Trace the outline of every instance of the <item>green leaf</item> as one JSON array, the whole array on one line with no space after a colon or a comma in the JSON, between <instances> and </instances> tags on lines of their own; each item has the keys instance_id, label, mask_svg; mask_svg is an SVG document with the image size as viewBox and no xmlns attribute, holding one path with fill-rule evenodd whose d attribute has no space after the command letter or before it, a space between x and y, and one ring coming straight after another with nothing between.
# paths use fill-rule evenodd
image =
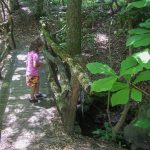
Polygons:
<instances>
[{"instance_id":1,"label":"green leaf","mask_svg":"<svg viewBox=\"0 0 150 150\"><path fill-rule=\"evenodd\" d=\"M128 87L128 84L120 82L115 82L111 90L113 92L123 89Z\"/></svg>"},{"instance_id":2,"label":"green leaf","mask_svg":"<svg viewBox=\"0 0 150 150\"><path fill-rule=\"evenodd\" d=\"M142 98L142 93L138 90L134 88L131 90L131 97L134 101L139 102L141 102Z\"/></svg>"},{"instance_id":3,"label":"green leaf","mask_svg":"<svg viewBox=\"0 0 150 150\"><path fill-rule=\"evenodd\" d=\"M136 78L134 82L134 84L135 84L142 81L146 81L150 80L150 70L146 70L146 71L140 73Z\"/></svg>"},{"instance_id":4,"label":"green leaf","mask_svg":"<svg viewBox=\"0 0 150 150\"><path fill-rule=\"evenodd\" d=\"M147 49L142 52L137 53L132 55L132 57L136 59L136 60L141 66L146 68L149 69L150 69L150 54L149 49Z\"/></svg>"},{"instance_id":5,"label":"green leaf","mask_svg":"<svg viewBox=\"0 0 150 150\"><path fill-rule=\"evenodd\" d=\"M120 74L122 74L128 70L130 68L137 66L137 64L138 64L136 60L130 56L131 57L128 57L124 60L121 62Z\"/></svg>"},{"instance_id":6,"label":"green leaf","mask_svg":"<svg viewBox=\"0 0 150 150\"><path fill-rule=\"evenodd\" d=\"M145 23L140 23L139 26L142 27L146 28L150 28L150 22L143 22Z\"/></svg>"},{"instance_id":7,"label":"green leaf","mask_svg":"<svg viewBox=\"0 0 150 150\"><path fill-rule=\"evenodd\" d=\"M146 120L141 120L143 119L136 121L134 124L135 127L143 128L147 128L150 127L150 121Z\"/></svg>"},{"instance_id":8,"label":"green leaf","mask_svg":"<svg viewBox=\"0 0 150 150\"><path fill-rule=\"evenodd\" d=\"M129 75L135 74L143 69L143 68L140 64L139 66L137 62L135 58L134 60L134 57L130 56L131 57L127 57L123 62L122 60L120 72L120 76L126 75L130 74Z\"/></svg>"},{"instance_id":9,"label":"green leaf","mask_svg":"<svg viewBox=\"0 0 150 150\"><path fill-rule=\"evenodd\" d=\"M126 104L128 102L129 98L129 88L124 89L117 92L112 95L111 100L112 106L115 106L121 104Z\"/></svg>"},{"instance_id":10,"label":"green leaf","mask_svg":"<svg viewBox=\"0 0 150 150\"><path fill-rule=\"evenodd\" d=\"M143 38L133 44L134 47L146 46L150 45L150 34L146 34L142 36L141 34L142 37Z\"/></svg>"},{"instance_id":11,"label":"green leaf","mask_svg":"<svg viewBox=\"0 0 150 150\"><path fill-rule=\"evenodd\" d=\"M141 34L150 33L150 30L140 28L136 28L136 29L129 30L128 33L131 34Z\"/></svg>"},{"instance_id":12,"label":"green leaf","mask_svg":"<svg viewBox=\"0 0 150 150\"><path fill-rule=\"evenodd\" d=\"M105 91L109 91L112 87L114 83L117 79L117 77L116 76L112 76L110 77L109 77L102 79L97 80L92 83L91 87L91 91L100 92Z\"/></svg>"},{"instance_id":13,"label":"green leaf","mask_svg":"<svg viewBox=\"0 0 150 150\"><path fill-rule=\"evenodd\" d=\"M123 76L126 81L130 81L131 79L131 75L127 74L125 75L123 75Z\"/></svg>"},{"instance_id":14,"label":"green leaf","mask_svg":"<svg viewBox=\"0 0 150 150\"><path fill-rule=\"evenodd\" d=\"M135 36L131 36L127 39L126 44L126 46L130 46L134 44L135 42L140 40L142 37L138 35L133 35Z\"/></svg>"},{"instance_id":15,"label":"green leaf","mask_svg":"<svg viewBox=\"0 0 150 150\"><path fill-rule=\"evenodd\" d=\"M144 34L140 35L136 35L132 36L127 39L126 46L140 47L141 46L148 46L150 43L150 34Z\"/></svg>"},{"instance_id":16,"label":"green leaf","mask_svg":"<svg viewBox=\"0 0 150 150\"><path fill-rule=\"evenodd\" d=\"M146 0L141 0L143 1L139 1L133 2L128 4L127 8L132 8L133 7L140 8L145 7L150 5L150 1Z\"/></svg>"},{"instance_id":17,"label":"green leaf","mask_svg":"<svg viewBox=\"0 0 150 150\"><path fill-rule=\"evenodd\" d=\"M143 67L139 65L138 66L131 68L130 68L122 75L128 74L132 75L137 73L142 70L143 70Z\"/></svg>"},{"instance_id":18,"label":"green leaf","mask_svg":"<svg viewBox=\"0 0 150 150\"><path fill-rule=\"evenodd\" d=\"M110 75L115 75L116 74L113 69L111 69L108 65L96 62L94 63L90 63L86 65L86 66L91 73L94 74L99 74L97 73L101 74Z\"/></svg>"}]
</instances>

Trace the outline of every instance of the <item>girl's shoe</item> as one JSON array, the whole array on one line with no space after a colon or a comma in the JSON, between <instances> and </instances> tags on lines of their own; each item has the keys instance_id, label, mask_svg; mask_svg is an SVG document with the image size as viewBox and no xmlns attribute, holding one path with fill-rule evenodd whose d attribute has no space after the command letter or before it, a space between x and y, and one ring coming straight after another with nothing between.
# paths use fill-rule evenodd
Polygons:
<instances>
[{"instance_id":1,"label":"girl's shoe","mask_svg":"<svg viewBox=\"0 0 150 150\"><path fill-rule=\"evenodd\" d=\"M38 100L34 98L30 98L29 101L29 102L33 103L37 103L38 101Z\"/></svg>"},{"instance_id":2,"label":"girl's shoe","mask_svg":"<svg viewBox=\"0 0 150 150\"><path fill-rule=\"evenodd\" d=\"M46 96L40 93L36 95L35 96L36 99L41 98L45 98Z\"/></svg>"}]
</instances>

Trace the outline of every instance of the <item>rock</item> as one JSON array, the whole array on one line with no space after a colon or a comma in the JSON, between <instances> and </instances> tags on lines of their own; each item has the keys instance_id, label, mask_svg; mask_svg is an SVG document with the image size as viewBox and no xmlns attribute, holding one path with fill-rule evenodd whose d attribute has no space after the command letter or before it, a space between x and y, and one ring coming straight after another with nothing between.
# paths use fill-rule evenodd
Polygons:
<instances>
[{"instance_id":1,"label":"rock","mask_svg":"<svg viewBox=\"0 0 150 150\"><path fill-rule=\"evenodd\" d=\"M142 105L140 108L137 118L135 119L128 125L124 128L124 136L127 142L131 143L131 150L150 150L150 136L148 135L150 132L150 126L144 127L146 128L142 127L144 128L136 126L135 127L135 123L139 120L141 120L150 121L150 116L148 115L148 111L150 111L150 105Z\"/></svg>"}]
</instances>

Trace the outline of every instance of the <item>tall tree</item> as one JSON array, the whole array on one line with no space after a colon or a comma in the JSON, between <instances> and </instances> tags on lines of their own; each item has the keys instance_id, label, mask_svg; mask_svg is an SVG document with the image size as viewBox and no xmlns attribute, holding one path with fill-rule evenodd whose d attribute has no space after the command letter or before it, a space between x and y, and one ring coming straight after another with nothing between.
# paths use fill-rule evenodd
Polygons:
<instances>
[{"instance_id":1,"label":"tall tree","mask_svg":"<svg viewBox=\"0 0 150 150\"><path fill-rule=\"evenodd\" d=\"M81 54L81 8L82 0L68 0L67 13L67 45L68 51L73 58L77 55L80 54ZM67 105L64 119L64 123L66 131L70 134L72 134L74 130L74 125L76 113L76 108L79 94L80 90L80 85L78 80L77 77L72 74L71 78L71 82L72 90L70 97L68 99L68 105Z\"/></svg>"},{"instance_id":2,"label":"tall tree","mask_svg":"<svg viewBox=\"0 0 150 150\"><path fill-rule=\"evenodd\" d=\"M41 17L43 14L43 6L44 0L37 0L36 14L37 17Z\"/></svg>"},{"instance_id":3,"label":"tall tree","mask_svg":"<svg viewBox=\"0 0 150 150\"><path fill-rule=\"evenodd\" d=\"M81 52L81 8L82 0L68 0L67 9L67 46L69 53L73 56L77 54L80 54Z\"/></svg>"}]
</instances>

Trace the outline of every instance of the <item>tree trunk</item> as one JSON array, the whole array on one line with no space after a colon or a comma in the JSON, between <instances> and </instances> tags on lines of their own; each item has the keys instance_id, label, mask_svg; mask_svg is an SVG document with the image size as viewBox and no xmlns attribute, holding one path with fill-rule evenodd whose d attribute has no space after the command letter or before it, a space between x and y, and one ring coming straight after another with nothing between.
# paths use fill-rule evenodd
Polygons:
<instances>
[{"instance_id":1,"label":"tree trunk","mask_svg":"<svg viewBox=\"0 0 150 150\"><path fill-rule=\"evenodd\" d=\"M82 0L68 0L67 7L67 49L69 53L72 57L75 57L77 55L81 54L81 8ZM72 134L74 131L74 125L76 113L76 108L79 94L80 90L80 84L76 77L76 75L75 77L71 71L71 78L72 84L71 82L72 87L72 91L71 95L68 100L68 107L67 105L64 121L65 128L67 132L67 133Z\"/></svg>"},{"instance_id":2,"label":"tree trunk","mask_svg":"<svg viewBox=\"0 0 150 150\"><path fill-rule=\"evenodd\" d=\"M80 91L80 84L76 77L74 75L72 78L72 84L71 82L72 87L72 91L71 95L68 100L68 107L67 105L64 119L64 126L67 133L72 134L74 133L74 125L76 114L76 108L79 95Z\"/></svg>"},{"instance_id":3,"label":"tree trunk","mask_svg":"<svg viewBox=\"0 0 150 150\"><path fill-rule=\"evenodd\" d=\"M44 0L37 0L36 14L37 19L38 18L42 16L43 14L43 6Z\"/></svg>"},{"instance_id":4,"label":"tree trunk","mask_svg":"<svg viewBox=\"0 0 150 150\"><path fill-rule=\"evenodd\" d=\"M67 13L67 47L68 51L70 54L70 55L74 56L81 53L81 7L82 1L80 0L68 0Z\"/></svg>"},{"instance_id":5,"label":"tree trunk","mask_svg":"<svg viewBox=\"0 0 150 150\"><path fill-rule=\"evenodd\" d=\"M86 76L84 76L84 72L82 75L82 71L79 70L83 70L80 65L76 65L74 58L77 55L81 54L81 7L82 1L80 0L68 0L67 13L67 47L68 53L62 50L60 50L54 42L53 43L49 37L48 39L48 43L51 43L51 46L55 52L69 64L71 72L71 85L72 89L71 94L68 98L67 105L64 111L64 119L63 117L65 129L66 130L68 134L72 134L74 131L74 125L76 113L76 109L78 98L80 91L80 82L82 85L82 80L85 83L86 81ZM44 29L43 30L44 34L47 38L48 36L47 31L46 33ZM89 86L89 82L88 81L87 87ZM83 84L85 86L86 84ZM71 54L71 58L70 56Z\"/></svg>"}]
</instances>

